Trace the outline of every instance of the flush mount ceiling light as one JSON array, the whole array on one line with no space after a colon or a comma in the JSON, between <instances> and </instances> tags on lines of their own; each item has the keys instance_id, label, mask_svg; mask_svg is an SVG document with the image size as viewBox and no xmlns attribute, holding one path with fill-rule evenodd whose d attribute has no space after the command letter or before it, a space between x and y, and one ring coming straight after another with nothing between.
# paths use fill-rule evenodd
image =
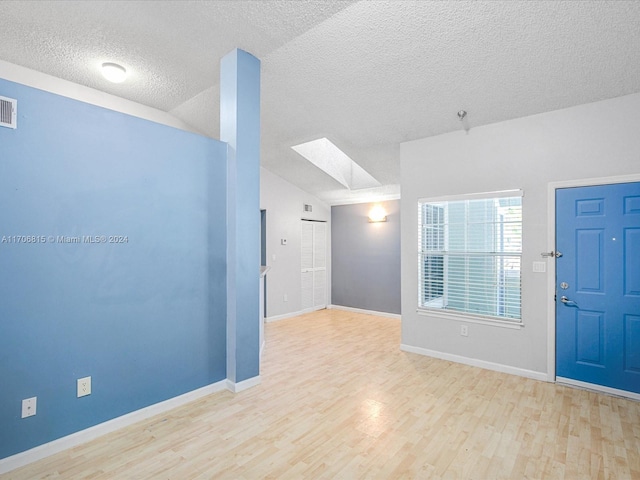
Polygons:
<instances>
[{"instance_id":1,"label":"flush mount ceiling light","mask_svg":"<svg viewBox=\"0 0 640 480\"><path fill-rule=\"evenodd\" d=\"M382 185L366 171L356 163L346 154L330 141L326 138L321 138L316 140L293 146L291 148L350 190L354 190L377 187Z\"/></svg>"},{"instance_id":2,"label":"flush mount ceiling light","mask_svg":"<svg viewBox=\"0 0 640 480\"><path fill-rule=\"evenodd\" d=\"M110 81L114 83L120 83L124 81L126 77L127 73L125 68L115 63L107 62L102 64L102 73L105 78Z\"/></svg>"}]
</instances>

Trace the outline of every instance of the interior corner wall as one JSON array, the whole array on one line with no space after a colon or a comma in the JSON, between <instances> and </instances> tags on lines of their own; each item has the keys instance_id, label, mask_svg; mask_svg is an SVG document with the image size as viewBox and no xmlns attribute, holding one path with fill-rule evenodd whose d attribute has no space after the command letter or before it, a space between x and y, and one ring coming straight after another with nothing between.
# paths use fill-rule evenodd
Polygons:
<instances>
[{"instance_id":1,"label":"interior corner wall","mask_svg":"<svg viewBox=\"0 0 640 480\"><path fill-rule=\"evenodd\" d=\"M301 219L308 219L328 222L327 240L331 235L331 211L328 205L265 169L261 167L260 190L260 208L266 211L266 243L267 265L271 267L266 276L266 318L271 318L297 314L302 311L301 279ZM331 287L331 244L327 241L327 296L330 297ZM313 212L303 212L303 204L310 204L313 208ZM282 245L282 239L287 239L286 245ZM287 301L283 300L287 295Z\"/></svg>"},{"instance_id":2,"label":"interior corner wall","mask_svg":"<svg viewBox=\"0 0 640 480\"><path fill-rule=\"evenodd\" d=\"M542 260L540 253L554 249L548 242L548 189L551 182L636 174L640 172L640 93L518 119L446 134L401 144L402 233L402 344L416 348L546 374L547 370L548 296L547 274L532 272L532 262ZM468 338L459 334L460 323L449 319L420 316L417 311L418 254L417 199L489 191L523 189L522 317L525 327L517 330L478 324L468 324Z\"/></svg>"},{"instance_id":3,"label":"interior corner wall","mask_svg":"<svg viewBox=\"0 0 640 480\"><path fill-rule=\"evenodd\" d=\"M226 379L225 251L226 144L211 139L0 79L0 95L18 99L18 129L0 128L0 340L0 458L4 458L139 409ZM37 395L37 415L21 419L21 400ZM92 394L76 399L76 379L92 376Z\"/></svg>"},{"instance_id":4,"label":"interior corner wall","mask_svg":"<svg viewBox=\"0 0 640 480\"><path fill-rule=\"evenodd\" d=\"M401 314L400 259L400 200L336 206L331 206L332 282L332 304L367 310L396 314ZM373 206L381 204L387 213L387 222L370 223L367 218Z\"/></svg>"}]
</instances>

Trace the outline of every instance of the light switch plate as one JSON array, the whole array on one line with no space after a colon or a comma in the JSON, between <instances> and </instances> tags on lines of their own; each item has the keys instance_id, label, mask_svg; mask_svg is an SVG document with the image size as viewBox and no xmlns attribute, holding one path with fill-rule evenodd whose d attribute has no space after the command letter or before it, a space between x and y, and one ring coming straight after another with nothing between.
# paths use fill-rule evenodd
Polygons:
<instances>
[{"instance_id":1,"label":"light switch plate","mask_svg":"<svg viewBox=\"0 0 640 480\"><path fill-rule=\"evenodd\" d=\"M546 271L546 263L544 262L533 262L533 272L538 273L545 273Z\"/></svg>"}]
</instances>

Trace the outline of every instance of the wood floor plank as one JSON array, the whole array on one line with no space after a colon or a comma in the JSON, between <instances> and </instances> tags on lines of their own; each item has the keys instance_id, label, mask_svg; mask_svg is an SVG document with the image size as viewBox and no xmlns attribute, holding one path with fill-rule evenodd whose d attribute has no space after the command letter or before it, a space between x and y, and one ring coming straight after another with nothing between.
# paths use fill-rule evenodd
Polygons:
<instances>
[{"instance_id":1,"label":"wood floor plank","mask_svg":"<svg viewBox=\"0 0 640 480\"><path fill-rule=\"evenodd\" d=\"M400 351L400 321L338 310L325 310L265 325L266 344L261 371L262 384L240 393L219 392L3 475L1 479L252 479L522 479L640 479L640 402L623 399L481 369Z\"/></svg>"}]
</instances>

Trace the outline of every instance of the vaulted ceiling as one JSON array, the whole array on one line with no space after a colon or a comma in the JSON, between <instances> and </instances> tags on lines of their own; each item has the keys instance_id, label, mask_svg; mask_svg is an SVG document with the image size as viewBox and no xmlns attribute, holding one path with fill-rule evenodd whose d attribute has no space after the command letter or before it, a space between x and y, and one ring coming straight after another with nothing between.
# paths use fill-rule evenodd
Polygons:
<instances>
[{"instance_id":1,"label":"vaulted ceiling","mask_svg":"<svg viewBox=\"0 0 640 480\"><path fill-rule=\"evenodd\" d=\"M445 133L462 128L456 112L466 110L468 128L633 93L640 92L640 1L338 1L290 0L229 1L5 1L0 1L0 59L103 91L171 113L207 136L219 137L219 59L237 46L262 60L262 166L332 205L400 194L399 142ZM350 190L302 158L290 146L326 136L383 185L374 189ZM123 64L131 74L124 84L110 84L101 76L98 66L107 60Z\"/></svg>"}]
</instances>

